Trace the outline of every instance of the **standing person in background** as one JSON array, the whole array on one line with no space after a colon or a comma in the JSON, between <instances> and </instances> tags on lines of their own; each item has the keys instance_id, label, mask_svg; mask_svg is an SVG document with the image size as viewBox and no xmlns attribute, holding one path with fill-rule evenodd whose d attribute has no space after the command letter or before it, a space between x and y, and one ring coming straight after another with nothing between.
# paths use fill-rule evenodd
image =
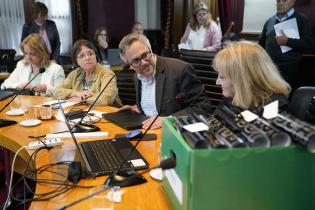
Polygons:
<instances>
[{"instance_id":1,"label":"standing person in background","mask_svg":"<svg viewBox=\"0 0 315 210\"><path fill-rule=\"evenodd\" d=\"M48 9L45 4L44 4L40 2L35 2L32 8L32 12L33 20L31 23L25 23L23 26L21 41L21 42L30 34L35 33L39 33L41 37L42 37L46 44L50 55L50 58L55 62L57 62L60 54L60 44L61 46L59 34L55 23L54 21L47 19L48 15Z\"/></svg>"},{"instance_id":2,"label":"standing person in background","mask_svg":"<svg viewBox=\"0 0 315 210\"><path fill-rule=\"evenodd\" d=\"M104 26L97 28L97 30L95 32L94 38L96 47L97 47L98 56L99 56L103 65L108 65L108 43L109 39L107 30Z\"/></svg>"},{"instance_id":3,"label":"standing person in background","mask_svg":"<svg viewBox=\"0 0 315 210\"><path fill-rule=\"evenodd\" d=\"M143 24L139 22L135 22L132 28L132 33L143 34L144 34L144 31Z\"/></svg>"},{"instance_id":4,"label":"standing person in background","mask_svg":"<svg viewBox=\"0 0 315 210\"><path fill-rule=\"evenodd\" d=\"M194 50L206 50L212 52L218 52L221 48L221 43L222 35L221 31L216 23L212 19L211 15L206 4L203 1L196 3L193 14L187 26L184 34L180 41L180 45L179 48L186 48ZM184 44L184 47L181 47L181 44Z\"/></svg>"},{"instance_id":5,"label":"standing person in background","mask_svg":"<svg viewBox=\"0 0 315 210\"><path fill-rule=\"evenodd\" d=\"M264 25L259 41L259 43L267 52L278 67L281 74L284 78L291 86L293 90L297 88L299 84L299 70L300 62L302 57L302 53L308 50L312 49L313 44L312 41L312 36L309 22L307 18L296 12L294 9L295 0L277 0L276 3L277 11L275 15L268 19ZM294 18L296 18L297 25L300 39L289 38L282 30L280 35L276 35L274 25L279 23ZM291 48L288 52L281 52L281 46L287 46Z\"/></svg>"},{"instance_id":6,"label":"standing person in background","mask_svg":"<svg viewBox=\"0 0 315 210\"><path fill-rule=\"evenodd\" d=\"M17 88L21 89L39 72L41 68L45 68L45 72L39 75L27 86L25 88L39 93L42 95L51 96L53 91L57 85L61 84L65 78L64 72L63 68L59 65L55 63L50 61L48 50L46 45L43 39L37 34L31 34L22 41L20 48L24 55L24 59L18 62L15 70L10 74L9 78L4 81L1 86L2 89L7 88Z\"/></svg>"}]
</instances>

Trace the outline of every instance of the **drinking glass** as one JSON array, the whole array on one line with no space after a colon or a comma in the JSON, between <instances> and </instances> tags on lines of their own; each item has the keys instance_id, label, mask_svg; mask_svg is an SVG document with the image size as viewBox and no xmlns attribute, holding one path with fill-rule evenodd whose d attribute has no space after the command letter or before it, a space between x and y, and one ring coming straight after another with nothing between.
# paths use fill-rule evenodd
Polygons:
<instances>
[{"instance_id":1,"label":"drinking glass","mask_svg":"<svg viewBox=\"0 0 315 210\"><path fill-rule=\"evenodd\" d=\"M11 107L11 111L15 113L20 112L22 108L21 105L22 103L21 98L22 97L18 96L11 102L10 107Z\"/></svg>"},{"instance_id":2,"label":"drinking glass","mask_svg":"<svg viewBox=\"0 0 315 210\"><path fill-rule=\"evenodd\" d=\"M90 197L89 209L94 210L113 210L113 205L112 194L111 189L108 189L104 191L95 195L91 198ZM102 189L105 186L96 186L98 187L94 187L89 190L89 195L90 195Z\"/></svg>"},{"instance_id":3,"label":"drinking glass","mask_svg":"<svg viewBox=\"0 0 315 210\"><path fill-rule=\"evenodd\" d=\"M44 105L46 106L41 106L39 107L40 117L43 120L48 120L52 118L52 109L51 105Z\"/></svg>"},{"instance_id":4,"label":"drinking glass","mask_svg":"<svg viewBox=\"0 0 315 210\"><path fill-rule=\"evenodd\" d=\"M31 120L36 120L38 115L38 107L34 106L30 107L27 109L28 110L24 112L24 120L33 121Z\"/></svg>"}]
</instances>

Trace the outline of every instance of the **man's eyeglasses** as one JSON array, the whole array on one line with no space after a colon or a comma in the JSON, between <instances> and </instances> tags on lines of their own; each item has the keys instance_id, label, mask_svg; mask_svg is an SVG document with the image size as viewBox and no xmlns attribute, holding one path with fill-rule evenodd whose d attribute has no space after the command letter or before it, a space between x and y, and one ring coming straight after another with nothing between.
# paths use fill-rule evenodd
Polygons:
<instances>
[{"instance_id":1,"label":"man's eyeglasses","mask_svg":"<svg viewBox=\"0 0 315 210\"><path fill-rule=\"evenodd\" d=\"M152 56L152 52L150 51L146 51L148 52L145 52L140 56L134 59L132 59L134 60L130 63L129 64L136 68L140 66L141 64L141 60L148 61Z\"/></svg>"},{"instance_id":2,"label":"man's eyeglasses","mask_svg":"<svg viewBox=\"0 0 315 210\"><path fill-rule=\"evenodd\" d=\"M88 57L92 57L96 55L95 54L93 51L88 51L88 52L80 54L77 56L77 59L83 59L88 56Z\"/></svg>"}]
</instances>

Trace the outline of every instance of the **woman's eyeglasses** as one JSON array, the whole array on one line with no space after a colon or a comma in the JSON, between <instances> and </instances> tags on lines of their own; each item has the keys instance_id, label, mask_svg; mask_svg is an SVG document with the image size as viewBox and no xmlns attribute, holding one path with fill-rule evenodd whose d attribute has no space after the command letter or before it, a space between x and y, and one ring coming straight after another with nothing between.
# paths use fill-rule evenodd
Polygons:
<instances>
[{"instance_id":1,"label":"woman's eyeglasses","mask_svg":"<svg viewBox=\"0 0 315 210\"><path fill-rule=\"evenodd\" d=\"M79 54L77 57L77 59L84 59L86 57L94 57L95 55L96 54L92 51L87 51L89 52Z\"/></svg>"},{"instance_id":2,"label":"woman's eyeglasses","mask_svg":"<svg viewBox=\"0 0 315 210\"><path fill-rule=\"evenodd\" d=\"M136 68L140 66L141 62L141 60L148 61L152 56L152 52L150 51L146 51L148 52L145 52L140 56L134 59L132 59L134 60L130 63L129 64Z\"/></svg>"}]
</instances>

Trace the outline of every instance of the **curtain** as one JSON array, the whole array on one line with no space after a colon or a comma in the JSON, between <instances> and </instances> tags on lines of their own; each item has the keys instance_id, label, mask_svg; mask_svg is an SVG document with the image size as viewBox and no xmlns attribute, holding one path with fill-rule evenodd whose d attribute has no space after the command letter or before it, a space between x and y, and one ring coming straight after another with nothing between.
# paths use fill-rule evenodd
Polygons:
<instances>
[{"instance_id":1,"label":"curtain","mask_svg":"<svg viewBox=\"0 0 315 210\"><path fill-rule=\"evenodd\" d=\"M59 34L61 43L60 54L62 55L69 54L71 50L73 41L72 38L72 24L71 11L70 0L38 0L38 1L43 3L47 6L48 10L48 19L49 19L53 20L56 24Z\"/></svg>"},{"instance_id":2,"label":"curtain","mask_svg":"<svg viewBox=\"0 0 315 210\"><path fill-rule=\"evenodd\" d=\"M243 24L244 12L244 8L245 0L236 0L234 4L235 4L235 8L234 15L235 13L234 20L234 29L233 31L237 34L239 34L243 29Z\"/></svg>"},{"instance_id":3,"label":"curtain","mask_svg":"<svg viewBox=\"0 0 315 210\"><path fill-rule=\"evenodd\" d=\"M234 33L238 34L242 31L243 27L244 8L245 0L218 0L219 13L221 29L223 33L223 35L227 32L229 32L232 22L234 23L234 26L231 31L236 32Z\"/></svg>"},{"instance_id":4,"label":"curtain","mask_svg":"<svg viewBox=\"0 0 315 210\"><path fill-rule=\"evenodd\" d=\"M223 35L225 34L232 22L233 16L233 0L219 0L218 2L219 12L220 22L221 28Z\"/></svg>"},{"instance_id":5,"label":"curtain","mask_svg":"<svg viewBox=\"0 0 315 210\"><path fill-rule=\"evenodd\" d=\"M0 48L3 49L15 49L18 55L20 52L19 46L22 32L22 28L25 21L24 17L24 13L23 0L0 0Z\"/></svg>"}]
</instances>

